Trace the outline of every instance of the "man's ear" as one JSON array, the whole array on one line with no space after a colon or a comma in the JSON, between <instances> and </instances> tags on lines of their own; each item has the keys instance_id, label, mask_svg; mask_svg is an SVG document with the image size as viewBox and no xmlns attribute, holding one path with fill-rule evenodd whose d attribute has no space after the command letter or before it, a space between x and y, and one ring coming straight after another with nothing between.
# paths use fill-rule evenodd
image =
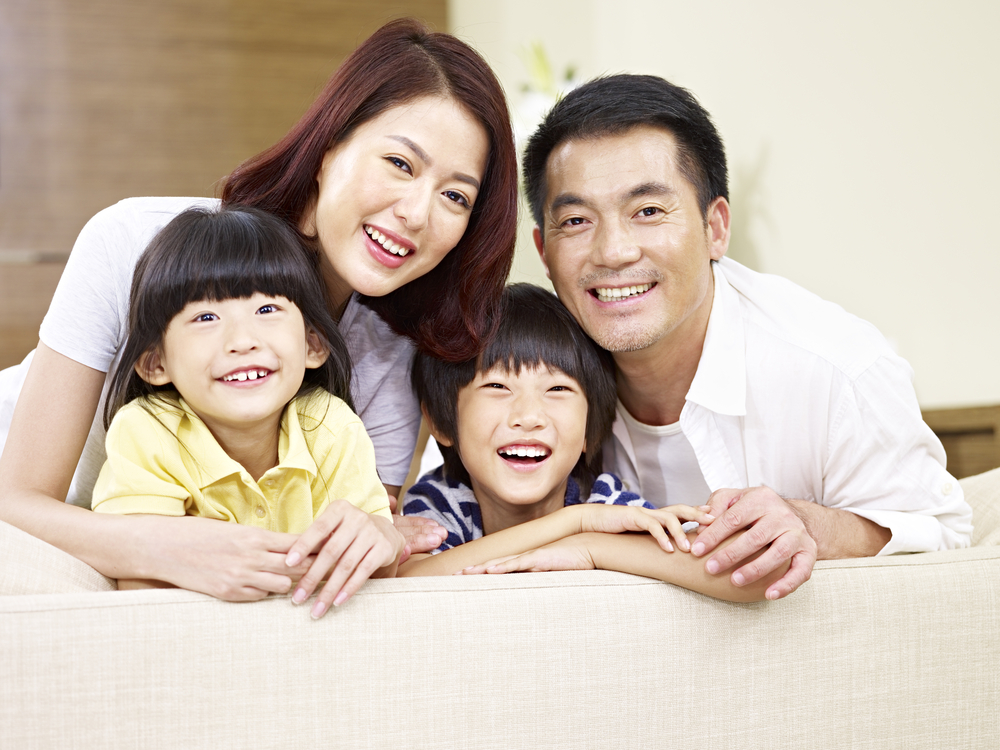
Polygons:
<instances>
[{"instance_id":1,"label":"man's ear","mask_svg":"<svg viewBox=\"0 0 1000 750\"><path fill-rule=\"evenodd\" d=\"M727 252L731 234L731 210L727 200L720 196L710 204L706 213L706 228L711 260L721 260Z\"/></svg>"},{"instance_id":2,"label":"man's ear","mask_svg":"<svg viewBox=\"0 0 1000 750\"><path fill-rule=\"evenodd\" d=\"M143 380L151 385L158 386L166 385L172 382L170 376L165 367L158 346L148 350L142 354L134 366L135 371Z\"/></svg>"},{"instance_id":3,"label":"man's ear","mask_svg":"<svg viewBox=\"0 0 1000 750\"><path fill-rule=\"evenodd\" d=\"M546 273L547 278L551 280L551 276L544 252L544 240L540 228L536 225L532 234L535 245Z\"/></svg>"},{"instance_id":4,"label":"man's ear","mask_svg":"<svg viewBox=\"0 0 1000 750\"><path fill-rule=\"evenodd\" d=\"M440 445L448 447L453 446L453 440L444 436L434 423L430 417L425 406L421 403L421 412L431 435Z\"/></svg>"},{"instance_id":5,"label":"man's ear","mask_svg":"<svg viewBox=\"0 0 1000 750\"><path fill-rule=\"evenodd\" d=\"M308 369L315 369L322 366L327 360L330 355L329 351L315 331L311 329L307 329L306 334L306 348L305 367Z\"/></svg>"}]
</instances>

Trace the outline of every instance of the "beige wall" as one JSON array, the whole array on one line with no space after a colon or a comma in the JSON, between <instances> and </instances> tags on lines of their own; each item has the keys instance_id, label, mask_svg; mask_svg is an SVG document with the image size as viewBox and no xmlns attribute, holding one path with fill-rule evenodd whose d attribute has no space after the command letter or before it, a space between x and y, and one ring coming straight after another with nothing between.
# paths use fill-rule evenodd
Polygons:
<instances>
[{"instance_id":1,"label":"beige wall","mask_svg":"<svg viewBox=\"0 0 1000 750\"><path fill-rule=\"evenodd\" d=\"M1000 5L982 0L910 4L895 0L851 0L833 5L784 1L695 3L664 0L533 0L449 0L451 29L480 48L498 71L516 107L527 74L517 50L541 40L557 68L576 63L585 78L604 72L654 72L693 90L715 117L729 151L735 224L732 256L762 271L784 275L876 324L914 367L917 392L923 407L1000 403L1000 357L996 331L999 312L1000 248L993 226L1000 197L996 176L1000 171ZM527 277L539 270L525 241L516 273Z\"/></svg>"}]
</instances>

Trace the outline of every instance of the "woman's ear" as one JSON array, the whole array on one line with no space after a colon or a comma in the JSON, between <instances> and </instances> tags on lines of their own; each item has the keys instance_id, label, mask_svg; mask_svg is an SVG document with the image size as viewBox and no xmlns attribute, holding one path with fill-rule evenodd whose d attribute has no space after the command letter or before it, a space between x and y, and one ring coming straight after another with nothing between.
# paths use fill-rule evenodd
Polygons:
<instances>
[{"instance_id":1,"label":"woman's ear","mask_svg":"<svg viewBox=\"0 0 1000 750\"><path fill-rule=\"evenodd\" d=\"M330 355L329 350L315 331L311 329L306 329L306 350L305 367L308 369L314 369L322 366L327 360Z\"/></svg>"},{"instance_id":2,"label":"woman's ear","mask_svg":"<svg viewBox=\"0 0 1000 750\"><path fill-rule=\"evenodd\" d=\"M435 425L433 421L430 417L425 406L421 403L421 412L431 435L440 445L448 447L452 446L454 441L443 434Z\"/></svg>"},{"instance_id":3,"label":"woman's ear","mask_svg":"<svg viewBox=\"0 0 1000 750\"><path fill-rule=\"evenodd\" d=\"M158 347L154 347L144 352L134 366L135 371L143 380L151 385L158 386L166 385L172 382L168 372L165 367Z\"/></svg>"}]
</instances>

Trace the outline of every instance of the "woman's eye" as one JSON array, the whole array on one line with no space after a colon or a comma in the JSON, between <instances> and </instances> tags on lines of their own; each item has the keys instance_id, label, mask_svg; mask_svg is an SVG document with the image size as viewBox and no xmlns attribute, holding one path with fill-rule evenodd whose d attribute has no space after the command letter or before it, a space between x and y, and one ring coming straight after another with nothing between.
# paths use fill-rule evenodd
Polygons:
<instances>
[{"instance_id":1,"label":"woman's eye","mask_svg":"<svg viewBox=\"0 0 1000 750\"><path fill-rule=\"evenodd\" d=\"M459 192L450 190L443 193L445 197L459 205L465 208L472 208L467 198Z\"/></svg>"},{"instance_id":2,"label":"woman's eye","mask_svg":"<svg viewBox=\"0 0 1000 750\"><path fill-rule=\"evenodd\" d=\"M408 174L412 174L412 169L408 163L403 159L399 157L395 156L389 156L385 158L395 166Z\"/></svg>"}]
</instances>

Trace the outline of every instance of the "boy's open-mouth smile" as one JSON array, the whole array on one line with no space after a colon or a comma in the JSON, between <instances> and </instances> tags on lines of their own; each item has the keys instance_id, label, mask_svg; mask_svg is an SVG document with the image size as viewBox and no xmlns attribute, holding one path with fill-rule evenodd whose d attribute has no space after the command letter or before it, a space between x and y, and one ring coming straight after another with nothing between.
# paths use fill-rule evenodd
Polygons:
<instances>
[{"instance_id":1,"label":"boy's open-mouth smile","mask_svg":"<svg viewBox=\"0 0 1000 750\"><path fill-rule=\"evenodd\" d=\"M552 450L548 447L540 444L524 444L516 443L502 447L497 451L498 455L506 461L517 464L537 464L543 462L552 454Z\"/></svg>"},{"instance_id":2,"label":"boy's open-mouth smile","mask_svg":"<svg viewBox=\"0 0 1000 750\"><path fill-rule=\"evenodd\" d=\"M262 380L266 378L271 374L271 370L265 368L254 367L235 370L218 379L223 382L242 382Z\"/></svg>"},{"instance_id":3,"label":"boy's open-mouth smile","mask_svg":"<svg viewBox=\"0 0 1000 750\"><path fill-rule=\"evenodd\" d=\"M618 287L598 287L590 289L589 293L601 302L614 302L629 299L643 295L655 286L657 282L651 282L642 284Z\"/></svg>"}]
</instances>

